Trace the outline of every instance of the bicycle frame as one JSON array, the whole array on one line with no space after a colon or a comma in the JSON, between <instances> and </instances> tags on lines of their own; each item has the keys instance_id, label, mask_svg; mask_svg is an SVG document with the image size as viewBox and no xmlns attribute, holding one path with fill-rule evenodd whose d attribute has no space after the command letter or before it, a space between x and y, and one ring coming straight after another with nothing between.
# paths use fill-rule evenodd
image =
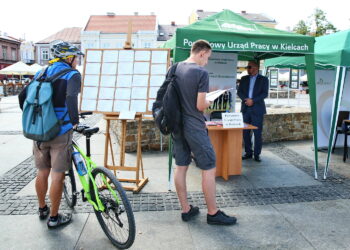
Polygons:
<instances>
[{"instance_id":1,"label":"bicycle frame","mask_svg":"<svg viewBox=\"0 0 350 250\"><path fill-rule=\"evenodd\" d=\"M87 170L87 174L83 176L78 175L86 196L87 201L93 206L95 210L104 212L105 208L98 194L97 187L97 186L94 179L92 175L92 171L95 167L96 169L96 164L92 161L90 157L85 154L81 148L80 149L78 145L73 139L73 148L77 150L81 155L84 159L86 168ZM119 205L120 201L114 190L113 190L103 175L102 179L104 183L111 192L118 203ZM91 192L89 183L89 179L92 182L96 199L96 202L91 199Z\"/></svg>"}]
</instances>

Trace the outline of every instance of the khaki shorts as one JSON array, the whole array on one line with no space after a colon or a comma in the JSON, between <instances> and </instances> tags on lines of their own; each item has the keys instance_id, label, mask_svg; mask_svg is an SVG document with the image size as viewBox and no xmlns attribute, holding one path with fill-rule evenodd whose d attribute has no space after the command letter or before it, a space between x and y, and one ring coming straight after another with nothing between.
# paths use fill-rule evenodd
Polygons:
<instances>
[{"instance_id":1,"label":"khaki shorts","mask_svg":"<svg viewBox=\"0 0 350 250\"><path fill-rule=\"evenodd\" d=\"M71 130L66 133L57 137L50 141L46 142L40 142L40 150L38 147L37 142L34 142L33 150L34 152L35 164L38 169L52 168L53 172L64 172L70 169L72 160L71 161L72 149L72 137L73 131Z\"/></svg>"}]
</instances>

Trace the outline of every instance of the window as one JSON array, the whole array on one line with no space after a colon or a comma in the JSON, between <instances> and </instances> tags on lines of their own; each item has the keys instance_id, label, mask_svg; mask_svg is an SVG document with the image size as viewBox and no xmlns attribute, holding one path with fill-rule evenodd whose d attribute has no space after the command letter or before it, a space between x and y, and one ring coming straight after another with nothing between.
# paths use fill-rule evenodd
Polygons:
<instances>
[{"instance_id":1,"label":"window","mask_svg":"<svg viewBox=\"0 0 350 250\"><path fill-rule=\"evenodd\" d=\"M43 49L42 52L42 60L49 60L49 53L48 49Z\"/></svg>"},{"instance_id":2,"label":"window","mask_svg":"<svg viewBox=\"0 0 350 250\"><path fill-rule=\"evenodd\" d=\"M144 48L151 48L151 43L149 42L145 42L144 44Z\"/></svg>"},{"instance_id":3,"label":"window","mask_svg":"<svg viewBox=\"0 0 350 250\"><path fill-rule=\"evenodd\" d=\"M109 48L110 46L110 44L108 43L103 43L103 48Z\"/></svg>"},{"instance_id":4,"label":"window","mask_svg":"<svg viewBox=\"0 0 350 250\"><path fill-rule=\"evenodd\" d=\"M13 61L17 61L17 50L15 48L11 48L11 56Z\"/></svg>"},{"instance_id":5,"label":"window","mask_svg":"<svg viewBox=\"0 0 350 250\"><path fill-rule=\"evenodd\" d=\"M2 46L2 58L5 60L7 60L7 46Z\"/></svg>"}]
</instances>

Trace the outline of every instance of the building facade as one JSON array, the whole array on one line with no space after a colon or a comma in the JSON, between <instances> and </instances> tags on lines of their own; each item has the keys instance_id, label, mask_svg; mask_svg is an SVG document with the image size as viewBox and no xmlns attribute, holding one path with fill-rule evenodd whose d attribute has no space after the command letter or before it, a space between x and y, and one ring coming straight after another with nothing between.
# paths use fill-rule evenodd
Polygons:
<instances>
[{"instance_id":1,"label":"building facade","mask_svg":"<svg viewBox=\"0 0 350 250\"><path fill-rule=\"evenodd\" d=\"M107 15L91 16L90 17L86 26L81 33L81 46L84 53L86 49L95 48L123 48L124 45L127 38L129 19L132 23L132 34L131 39L133 48L157 48L157 34L156 16L152 14L150 15L139 15L136 13L133 15L116 15L113 13L108 13Z\"/></svg>"},{"instance_id":2,"label":"building facade","mask_svg":"<svg viewBox=\"0 0 350 250\"><path fill-rule=\"evenodd\" d=\"M21 41L15 38L9 36L5 33L2 34L0 31L0 70L17 62L20 60L20 49Z\"/></svg>"},{"instance_id":3,"label":"building facade","mask_svg":"<svg viewBox=\"0 0 350 250\"><path fill-rule=\"evenodd\" d=\"M168 40L170 39L175 35L176 31L177 28L181 28L187 26L185 25L179 25L174 22L176 21L172 21L170 25L158 25L158 32L157 43L157 47L161 46L163 44Z\"/></svg>"},{"instance_id":4,"label":"building facade","mask_svg":"<svg viewBox=\"0 0 350 250\"><path fill-rule=\"evenodd\" d=\"M80 49L81 49L81 44L80 39L81 29L83 28L77 27L73 27L69 28L66 28L40 41L36 43L35 44L35 60L38 64L43 66L48 64L48 63L51 58L50 51L50 43L56 40L62 40L70 43L76 46Z\"/></svg>"},{"instance_id":5,"label":"building facade","mask_svg":"<svg viewBox=\"0 0 350 250\"><path fill-rule=\"evenodd\" d=\"M21 61L27 64L31 64L30 65L35 63L35 46L33 42L27 41L23 41L20 46L20 49Z\"/></svg>"}]
</instances>

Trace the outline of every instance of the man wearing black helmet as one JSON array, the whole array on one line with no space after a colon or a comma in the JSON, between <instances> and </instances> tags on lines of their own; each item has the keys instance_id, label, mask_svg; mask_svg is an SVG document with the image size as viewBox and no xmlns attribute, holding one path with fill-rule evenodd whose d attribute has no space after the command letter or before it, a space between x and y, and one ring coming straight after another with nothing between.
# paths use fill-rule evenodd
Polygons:
<instances>
[{"instance_id":1,"label":"man wearing black helmet","mask_svg":"<svg viewBox=\"0 0 350 250\"><path fill-rule=\"evenodd\" d=\"M46 225L50 228L54 228L71 222L71 214L58 213L61 200L65 173L71 166L72 142L72 128L79 123L78 110L78 93L80 92L81 76L79 72L75 70L79 57L84 54L77 48L69 43L61 41L54 41L51 45L51 54L53 58L45 71L46 77L50 77L64 70L71 69L73 71L68 72L52 83L53 89L52 101L57 118L64 121L57 137L47 142L34 142L34 152L35 164L38 170L35 185L37 195L39 204L39 219L45 219L50 215ZM49 192L49 196L51 203L51 210L47 205L45 199L48 189L48 178L51 172L51 183ZM39 71L35 77L40 73Z\"/></svg>"}]
</instances>

